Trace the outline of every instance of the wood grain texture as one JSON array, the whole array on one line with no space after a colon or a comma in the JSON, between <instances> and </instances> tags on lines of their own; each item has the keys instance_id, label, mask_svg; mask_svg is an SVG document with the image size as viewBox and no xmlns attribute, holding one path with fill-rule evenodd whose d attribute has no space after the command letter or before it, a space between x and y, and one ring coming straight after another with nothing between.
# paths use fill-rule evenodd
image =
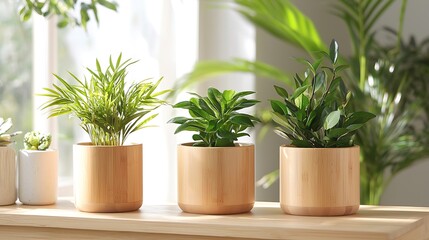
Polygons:
<instances>
[{"instance_id":1,"label":"wood grain texture","mask_svg":"<svg viewBox=\"0 0 429 240\"><path fill-rule=\"evenodd\" d=\"M231 215L204 215L183 213L176 204L166 205L144 205L139 211L123 213L87 213L76 210L71 199L64 199L60 198L56 204L42 207L36 206L14 205L0 207L0 239L12 240L19 239L161 239L253 239L325 240L342 240L347 239L358 240L424 240L429 239L429 208L411 207L361 206L357 214L337 217L315 217L297 216L284 214L279 207L279 203L257 203L250 213Z\"/></svg>"},{"instance_id":2,"label":"wood grain texture","mask_svg":"<svg viewBox=\"0 0 429 240\"><path fill-rule=\"evenodd\" d=\"M191 213L214 214L232 214L246 212L250 211L254 204L254 191L255 187L254 170L254 145L250 144L244 144L234 147L194 147L189 144L182 144L178 146L178 204L183 211Z\"/></svg>"},{"instance_id":3,"label":"wood grain texture","mask_svg":"<svg viewBox=\"0 0 429 240\"><path fill-rule=\"evenodd\" d=\"M87 143L74 145L73 149L74 171L74 182L75 204L79 210L87 212L119 212L134 211L140 208L142 204L143 193L142 164L142 144L119 146L94 146Z\"/></svg>"},{"instance_id":4,"label":"wood grain texture","mask_svg":"<svg viewBox=\"0 0 429 240\"><path fill-rule=\"evenodd\" d=\"M13 148L6 146L1 146L0 149L0 205L7 205L14 204L17 199L17 187L16 180L17 176L16 171L17 171L16 166L16 154Z\"/></svg>"},{"instance_id":5,"label":"wood grain texture","mask_svg":"<svg viewBox=\"0 0 429 240\"><path fill-rule=\"evenodd\" d=\"M26 239L29 240L52 239L71 240L77 239L82 240L96 240L100 239L107 240L123 239L132 240L142 240L140 239L149 240L220 240L226 238L218 237L210 237L186 235L165 234L159 233L160 234L148 233L127 232L115 231L105 231L83 230L67 229L47 228L25 227L27 228L16 227L0 226L0 240ZM229 238L239 240L244 238Z\"/></svg>"},{"instance_id":6,"label":"wood grain texture","mask_svg":"<svg viewBox=\"0 0 429 240\"><path fill-rule=\"evenodd\" d=\"M326 216L355 214L358 209L360 204L360 162L359 147L357 146L346 148L299 148L284 145L280 147L280 201L282 209L285 213L299 215Z\"/></svg>"}]
</instances>

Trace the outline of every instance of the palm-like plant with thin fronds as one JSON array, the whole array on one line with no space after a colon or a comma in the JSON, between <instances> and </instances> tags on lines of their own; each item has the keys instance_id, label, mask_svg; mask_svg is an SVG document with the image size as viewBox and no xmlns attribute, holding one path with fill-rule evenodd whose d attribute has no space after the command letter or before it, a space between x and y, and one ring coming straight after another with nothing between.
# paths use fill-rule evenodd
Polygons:
<instances>
[{"instance_id":1,"label":"palm-like plant with thin fronds","mask_svg":"<svg viewBox=\"0 0 429 240\"><path fill-rule=\"evenodd\" d=\"M427 88L424 88L410 100L408 94L416 91L416 85L425 85L425 80L429 67L412 58L410 52L416 50L415 46L404 44L401 39L405 9L407 4L407 0L402 0L402 4L396 43L390 47L381 46L374 37L379 31L374 28L375 23L396 0L338 0L333 7L335 15L344 21L348 28L352 43L354 54L350 57L341 57L350 63L351 69L345 79L355 95L354 108L376 113L377 117L370 124L358 131L355 141L362 148L361 187L361 199L363 204L378 204L384 188L391 178L400 171L411 165L429 154L424 145L429 142L429 135L424 131L415 128L416 119L420 119L426 127L429 112L421 111L429 108L429 104L423 101ZM315 59L319 58L318 51L327 49L327 44L323 42L310 18L305 15L288 0L269 0L265 1L243 0L235 0L235 9L249 21L287 43L304 50ZM199 62L181 85L186 86L211 76L233 72L250 72L256 75L278 80L286 84L292 85L288 74L281 70L261 62L238 59L229 62L219 61L207 61ZM263 185L273 182L276 178L277 172L275 171L259 182ZM418 59L425 59L429 54L425 52L418 55L425 55ZM386 170L390 170L390 174L386 180L385 175ZM408 68L400 67L407 62Z\"/></svg>"},{"instance_id":2,"label":"palm-like plant with thin fronds","mask_svg":"<svg viewBox=\"0 0 429 240\"><path fill-rule=\"evenodd\" d=\"M90 136L92 144L99 145L123 145L130 134L147 126L148 122L156 117L159 114L151 114L151 112L166 102L158 97L169 92L169 90L154 92L160 83L161 79L154 83L147 80L131 83L126 83L127 67L135 63L129 59L122 62L122 55L120 55L114 63L110 57L109 65L104 71L97 59L95 71L87 68L91 75L90 80L81 80L71 73L70 74L73 79L77 81L76 85L71 84L59 76L55 74L61 85L54 84L52 88L45 88L45 93L40 95L48 97L48 101L42 106L45 109L49 108L51 117L67 114L75 115L81 122L81 127Z\"/></svg>"}]
</instances>

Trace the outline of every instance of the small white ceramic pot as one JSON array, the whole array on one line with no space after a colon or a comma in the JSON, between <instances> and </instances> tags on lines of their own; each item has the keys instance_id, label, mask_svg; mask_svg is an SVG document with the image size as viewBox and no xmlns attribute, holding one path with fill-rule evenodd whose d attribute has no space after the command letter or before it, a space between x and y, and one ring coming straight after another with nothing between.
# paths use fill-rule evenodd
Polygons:
<instances>
[{"instance_id":1,"label":"small white ceramic pot","mask_svg":"<svg viewBox=\"0 0 429 240\"><path fill-rule=\"evenodd\" d=\"M0 149L0 206L6 205L10 205L15 203L17 198L16 179L16 155L15 151L12 147L8 146L1 146Z\"/></svg>"},{"instance_id":2,"label":"small white ceramic pot","mask_svg":"<svg viewBox=\"0 0 429 240\"><path fill-rule=\"evenodd\" d=\"M58 173L58 152L55 150L48 150L44 151L32 150L21 150L19 156L19 199L23 204L32 205L47 205L54 204L57 199Z\"/></svg>"}]
</instances>

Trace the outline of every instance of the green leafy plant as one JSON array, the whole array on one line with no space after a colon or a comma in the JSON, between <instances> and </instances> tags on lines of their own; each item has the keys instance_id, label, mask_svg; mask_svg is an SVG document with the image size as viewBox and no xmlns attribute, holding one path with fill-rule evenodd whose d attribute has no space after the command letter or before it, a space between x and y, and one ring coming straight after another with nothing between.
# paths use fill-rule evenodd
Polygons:
<instances>
[{"instance_id":1,"label":"green leafy plant","mask_svg":"<svg viewBox=\"0 0 429 240\"><path fill-rule=\"evenodd\" d=\"M46 134L36 131L32 131L27 133L24 135L24 148L27 150L39 150L43 151L49 148L52 138L50 134Z\"/></svg>"},{"instance_id":2,"label":"green leafy plant","mask_svg":"<svg viewBox=\"0 0 429 240\"><path fill-rule=\"evenodd\" d=\"M117 4L114 2L106 0L92 0L89 2L74 0L60 0L56 1L38 0L25 0L22 7L18 10L22 21L27 21L30 19L33 12L40 15L44 17L49 17L53 15L56 15L60 17L57 26L61 28L65 27L69 25L74 25L81 26L86 29L87 24L90 20L91 11L97 23L99 23L98 11L97 7L101 6L114 11L117 11ZM77 17L75 12L78 12Z\"/></svg>"},{"instance_id":3,"label":"green leafy plant","mask_svg":"<svg viewBox=\"0 0 429 240\"><path fill-rule=\"evenodd\" d=\"M254 127L254 123L260 121L255 117L245 113L240 113L236 111L253 106L260 101L244 98L245 96L255 93L251 91L237 92L233 90L226 90L222 92L214 88L208 88L208 97L203 97L195 93L190 93L194 96L188 101L179 102L173 106L175 108L187 109L191 117L176 117L170 120L169 123L175 123L179 125L174 134L185 131L199 132L192 137L195 142L192 146L213 147L225 147L234 146L234 141L243 136L249 136L249 134L244 132L248 127Z\"/></svg>"},{"instance_id":4,"label":"green leafy plant","mask_svg":"<svg viewBox=\"0 0 429 240\"><path fill-rule=\"evenodd\" d=\"M11 138L15 136L21 134L21 132L19 131L12 133L7 133L11 128L13 125L11 118L9 118L5 120L4 119L0 117L0 146L6 146L13 142Z\"/></svg>"},{"instance_id":5,"label":"green leafy plant","mask_svg":"<svg viewBox=\"0 0 429 240\"><path fill-rule=\"evenodd\" d=\"M63 86L54 84L52 88L45 88L45 93L40 95L50 98L42 107L44 109L50 108L50 117L66 114L70 114L76 116L81 122L81 126L89 135L93 144L98 145L123 145L130 134L147 126L148 122L156 117L159 114L149 114L154 110L167 102L158 98L158 97L169 92L171 90L155 91L163 78L159 79L155 84L147 80L137 82L127 83L125 79L127 75L127 67L137 62L130 59L121 62L122 54L120 54L115 63L110 56L109 65L105 70L102 69L98 60L96 60L96 70L87 69L91 75L90 80L80 80L74 74L69 73L72 78L77 81L76 85L70 84L58 75L55 76Z\"/></svg>"},{"instance_id":6,"label":"green leafy plant","mask_svg":"<svg viewBox=\"0 0 429 240\"><path fill-rule=\"evenodd\" d=\"M273 111L273 121L280 126L274 131L280 136L291 140L291 144L297 147L328 148L331 147L346 147L353 146L353 138L357 130L365 123L376 116L367 112L350 112L348 108L348 104L352 96L351 92L347 90L339 72L348 66L338 64L339 49L338 44L335 40L331 41L329 54L322 51L323 57L313 63L303 59L299 59L308 66L304 79L298 75L295 75L296 90L289 96L287 90L278 86L275 86L276 93L283 98L283 101L271 100L271 104ZM321 66L324 59L328 59L332 66Z\"/></svg>"}]
</instances>

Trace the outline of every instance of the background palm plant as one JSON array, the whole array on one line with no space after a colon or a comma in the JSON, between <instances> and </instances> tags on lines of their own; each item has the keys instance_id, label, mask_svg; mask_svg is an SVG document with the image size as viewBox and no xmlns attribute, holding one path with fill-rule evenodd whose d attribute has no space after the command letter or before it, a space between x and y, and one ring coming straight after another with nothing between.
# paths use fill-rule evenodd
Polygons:
<instances>
[{"instance_id":1,"label":"background palm plant","mask_svg":"<svg viewBox=\"0 0 429 240\"><path fill-rule=\"evenodd\" d=\"M415 162L429 155L423 146L428 143L429 137L425 129L429 113L426 101L422 101L426 87L425 82L429 65L424 65L427 57L427 52L421 52L427 44L407 44L402 41L402 29L407 0L402 0L398 31L396 35L396 42L391 46L382 46L375 37L379 31L375 30L374 26L383 14L391 7L395 0L338 0L333 6L334 14L344 21L349 31L354 53L349 57L340 56L340 60L346 58L351 67L345 79L355 96L354 108L368 111L378 115L371 123L358 131L355 141L362 148L361 185L361 202L365 204L378 204L385 186L393 176ZM317 60L319 50L326 51L327 46L320 37L312 21L288 0L270 0L264 1L242 0L235 0L235 10L255 25L263 29L287 43L304 50L311 56ZM292 81L287 73L265 63L240 59L230 61L207 61L199 62L181 85L185 86L214 75L232 72L251 72L258 76L271 78L292 85ZM276 179L277 172L273 172L260 182L266 185ZM420 129L415 127L419 122L424 126ZM423 90L417 90L416 86L423 85ZM419 58L410 57L418 52ZM386 171L390 171L389 177L385 177Z\"/></svg>"}]
</instances>

